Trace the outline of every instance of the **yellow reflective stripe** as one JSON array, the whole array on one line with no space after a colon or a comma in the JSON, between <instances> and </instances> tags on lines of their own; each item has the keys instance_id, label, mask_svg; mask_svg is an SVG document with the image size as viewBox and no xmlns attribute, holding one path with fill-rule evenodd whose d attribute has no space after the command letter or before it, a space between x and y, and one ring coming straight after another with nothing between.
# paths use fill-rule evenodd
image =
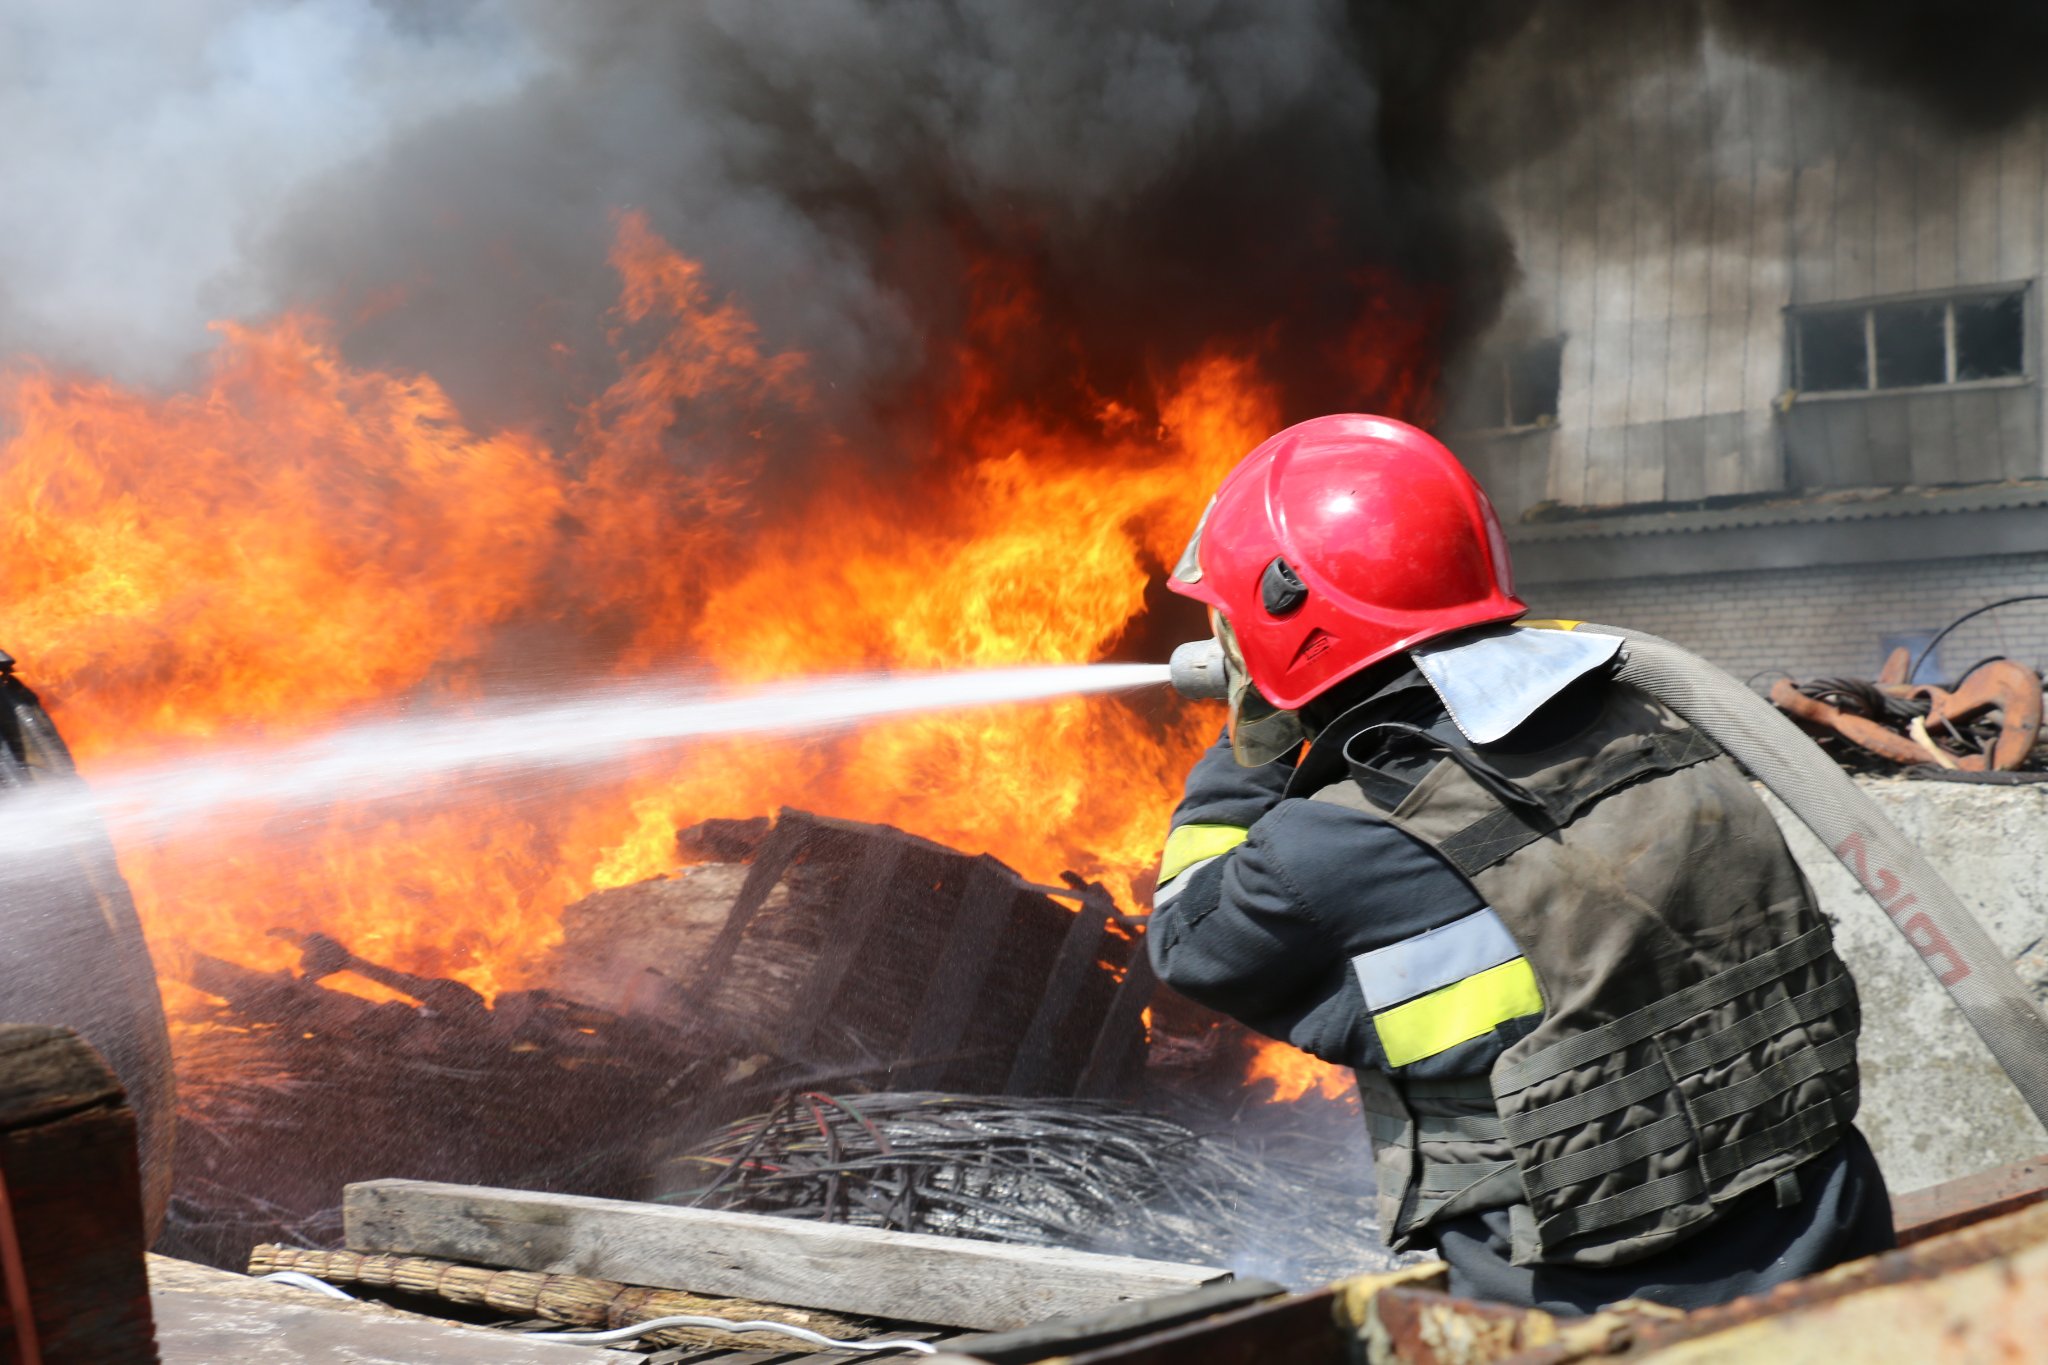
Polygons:
<instances>
[{"instance_id":1,"label":"yellow reflective stripe","mask_svg":"<svg viewBox=\"0 0 2048 1365\"><path fill-rule=\"evenodd\" d=\"M1543 1011L1543 1003L1535 976L1526 958L1519 957L1371 1017L1390 1066L1401 1066L1429 1057L1490 1031L1502 1022Z\"/></svg>"},{"instance_id":2,"label":"yellow reflective stripe","mask_svg":"<svg viewBox=\"0 0 2048 1365\"><path fill-rule=\"evenodd\" d=\"M1518 626L1526 628L1571 631L1584 624L1582 620L1547 619L1539 620L1525 620L1515 622Z\"/></svg>"},{"instance_id":3,"label":"yellow reflective stripe","mask_svg":"<svg viewBox=\"0 0 2048 1365\"><path fill-rule=\"evenodd\" d=\"M1170 831L1161 859L1159 881L1165 883L1195 863L1229 852L1248 838L1248 828L1228 825L1198 823L1180 826Z\"/></svg>"}]
</instances>

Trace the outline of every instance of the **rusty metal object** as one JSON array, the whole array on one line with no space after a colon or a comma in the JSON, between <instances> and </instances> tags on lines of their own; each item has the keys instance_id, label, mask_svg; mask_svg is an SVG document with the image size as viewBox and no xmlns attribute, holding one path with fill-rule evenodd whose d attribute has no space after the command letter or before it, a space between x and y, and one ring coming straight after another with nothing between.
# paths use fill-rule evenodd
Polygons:
<instances>
[{"instance_id":1,"label":"rusty metal object","mask_svg":"<svg viewBox=\"0 0 2048 1365\"><path fill-rule=\"evenodd\" d=\"M1271 1299L1075 1354L1061 1354L1050 1340L1044 1357L1079 1365L1243 1365L1274 1360L1303 1365L1552 1365L1623 1361L1676 1365L1767 1361L1838 1365L1848 1360L1913 1362L2041 1359L2048 1339L2048 1203L2024 1203L2048 1198L2048 1156L1899 1200L1903 1247L1718 1307L1688 1313L1650 1303L1622 1303L1582 1319L1456 1298L1444 1293L1445 1267L1437 1263L1346 1281L1311 1294ZM962 1343L952 1360L972 1361L971 1343ZM1020 1355L1002 1357L1002 1365L1023 1365Z\"/></svg>"},{"instance_id":2,"label":"rusty metal object","mask_svg":"<svg viewBox=\"0 0 2048 1365\"><path fill-rule=\"evenodd\" d=\"M1368 1338L1368 1358L1388 1359L1414 1365L1488 1365L1534 1347L1554 1344L1558 1337L1558 1319L1547 1313L1455 1298L1447 1294L1409 1288L1383 1290L1374 1301Z\"/></svg>"},{"instance_id":3,"label":"rusty metal object","mask_svg":"<svg viewBox=\"0 0 2048 1365\"><path fill-rule=\"evenodd\" d=\"M2008 772L2022 767L2038 740L2043 717L2043 692L2040 677L2032 670L2010 660L1999 659L1979 666L1950 693L1930 688L1930 709L1926 723L1931 727L1942 724L1959 725L1995 710L2001 714L2001 730L1989 757L1989 769ZM1984 770L1986 765L1982 758L1958 760L1964 770Z\"/></svg>"},{"instance_id":4,"label":"rusty metal object","mask_svg":"<svg viewBox=\"0 0 2048 1365\"><path fill-rule=\"evenodd\" d=\"M1781 679L1771 687L1770 700L1780 709L1812 726L1833 731L1863 748L1896 763L1911 765L1926 761L1926 755L1917 744L1875 721L1855 715L1802 693L1790 679Z\"/></svg>"},{"instance_id":5,"label":"rusty metal object","mask_svg":"<svg viewBox=\"0 0 2048 1365\"><path fill-rule=\"evenodd\" d=\"M1665 1365L1763 1361L1838 1365L1842 1360L1919 1362L2039 1358L2036 1344L2048 1341L2048 1330L2014 1336L2020 1328L2048 1328L2048 1206L2035 1205L1736 1301L1666 1321L1638 1318L1627 1336L1603 1348L1563 1342L1503 1358L1498 1365L1566 1365L1593 1360L1652 1361Z\"/></svg>"}]
</instances>

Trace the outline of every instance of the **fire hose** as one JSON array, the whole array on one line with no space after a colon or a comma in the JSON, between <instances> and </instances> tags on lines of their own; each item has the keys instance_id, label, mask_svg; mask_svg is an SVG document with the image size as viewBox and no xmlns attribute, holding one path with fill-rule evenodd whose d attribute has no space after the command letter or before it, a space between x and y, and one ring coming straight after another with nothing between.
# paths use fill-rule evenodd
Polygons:
<instances>
[{"instance_id":1,"label":"fire hose","mask_svg":"<svg viewBox=\"0 0 2048 1365\"><path fill-rule=\"evenodd\" d=\"M1618 679L1649 695L1701 730L1774 795L1842 862L1910 944L1972 1026L2044 1128L2048 1128L2048 1019L2030 997L2010 963L1938 872L1840 768L1779 712L1727 673L1664 639L1626 628L1580 623L1577 630L1620 637L1626 642ZM1171 666L1173 683L1185 696L1218 697L1223 660L1215 641L1202 641L1177 649Z\"/></svg>"}]
</instances>

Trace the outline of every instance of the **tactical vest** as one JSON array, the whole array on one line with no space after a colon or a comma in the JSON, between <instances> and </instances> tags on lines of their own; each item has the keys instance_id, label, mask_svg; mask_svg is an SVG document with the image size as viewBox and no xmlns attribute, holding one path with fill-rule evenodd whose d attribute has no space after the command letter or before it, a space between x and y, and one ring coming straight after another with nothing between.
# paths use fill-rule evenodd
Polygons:
<instances>
[{"instance_id":1,"label":"tactical vest","mask_svg":"<svg viewBox=\"0 0 2048 1365\"><path fill-rule=\"evenodd\" d=\"M1412 788L1351 762L1352 778L1316 794L1389 822L1433 847L1471 881L1533 968L1544 1006L1539 1024L1502 1054L1486 1080L1421 1081L1361 1071L1360 1091L1375 1148L1382 1227L1398 1250L1437 1220L1490 1208L1510 1209L1514 1263L1618 1264L1651 1254L1699 1231L1729 1199L1774 1181L1781 1204L1796 1198L1795 1167L1832 1147L1857 1111L1857 995L1807 885L1766 808L1736 766L1704 735L1640 693L1613 683L1596 720L1572 739L1533 753L1447 744L1406 726L1378 726L1353 738L1347 752L1407 742L1436 748L1444 755Z\"/></svg>"}]
</instances>

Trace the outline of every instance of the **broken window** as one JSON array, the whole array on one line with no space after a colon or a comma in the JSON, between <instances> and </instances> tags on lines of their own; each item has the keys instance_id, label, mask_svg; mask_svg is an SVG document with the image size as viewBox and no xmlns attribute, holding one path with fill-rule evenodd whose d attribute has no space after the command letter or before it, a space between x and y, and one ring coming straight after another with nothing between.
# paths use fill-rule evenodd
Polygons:
<instances>
[{"instance_id":1,"label":"broken window","mask_svg":"<svg viewBox=\"0 0 2048 1365\"><path fill-rule=\"evenodd\" d=\"M1558 414L1563 338L1553 337L1524 344L1512 349L1504 361L1505 378L1506 426L1515 427L1554 423Z\"/></svg>"},{"instance_id":2,"label":"broken window","mask_svg":"<svg viewBox=\"0 0 2048 1365\"><path fill-rule=\"evenodd\" d=\"M1895 390L2015 378L2026 375L2025 289L1975 290L1950 296L1799 310L1792 315L1794 388L1810 394Z\"/></svg>"},{"instance_id":3,"label":"broken window","mask_svg":"<svg viewBox=\"0 0 2048 1365\"><path fill-rule=\"evenodd\" d=\"M1482 430L1508 430L1554 425L1558 413L1563 337L1552 337L1513 344L1482 354L1473 364L1470 384L1460 403L1460 425Z\"/></svg>"},{"instance_id":4,"label":"broken window","mask_svg":"<svg viewBox=\"0 0 2048 1365\"><path fill-rule=\"evenodd\" d=\"M2002 378L2024 374L2025 331L2022 292L2016 292L1955 302L1953 306L1954 325L1955 378L1960 381Z\"/></svg>"},{"instance_id":5,"label":"broken window","mask_svg":"<svg viewBox=\"0 0 2048 1365\"><path fill-rule=\"evenodd\" d=\"M1798 387L1807 391L1861 390L1869 387L1864 311L1822 311L1798 317Z\"/></svg>"}]
</instances>

